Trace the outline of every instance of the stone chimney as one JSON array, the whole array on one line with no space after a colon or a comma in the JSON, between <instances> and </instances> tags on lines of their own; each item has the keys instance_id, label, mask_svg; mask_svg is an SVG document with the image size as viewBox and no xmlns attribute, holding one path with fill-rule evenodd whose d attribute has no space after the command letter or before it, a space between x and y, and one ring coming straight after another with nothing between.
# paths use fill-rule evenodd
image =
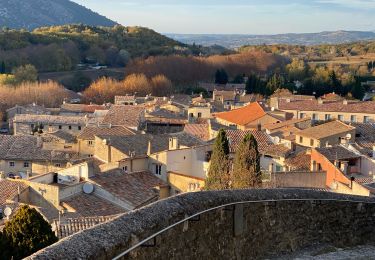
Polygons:
<instances>
[{"instance_id":1,"label":"stone chimney","mask_svg":"<svg viewBox=\"0 0 375 260\"><path fill-rule=\"evenodd\" d=\"M373 146L372 153L372 158L375 158L375 146Z\"/></svg>"},{"instance_id":2,"label":"stone chimney","mask_svg":"<svg viewBox=\"0 0 375 260\"><path fill-rule=\"evenodd\" d=\"M149 141L148 144L147 155L150 156L151 155L152 147L151 141Z\"/></svg>"},{"instance_id":3,"label":"stone chimney","mask_svg":"<svg viewBox=\"0 0 375 260\"><path fill-rule=\"evenodd\" d=\"M344 99L343 101L343 105L348 105L348 100Z\"/></svg>"},{"instance_id":4,"label":"stone chimney","mask_svg":"<svg viewBox=\"0 0 375 260\"><path fill-rule=\"evenodd\" d=\"M169 138L169 150L175 150L179 149L179 145L178 138L176 137L173 137Z\"/></svg>"},{"instance_id":5,"label":"stone chimney","mask_svg":"<svg viewBox=\"0 0 375 260\"><path fill-rule=\"evenodd\" d=\"M319 105L323 104L323 100L320 98L318 98L318 104L321 104Z\"/></svg>"}]
</instances>

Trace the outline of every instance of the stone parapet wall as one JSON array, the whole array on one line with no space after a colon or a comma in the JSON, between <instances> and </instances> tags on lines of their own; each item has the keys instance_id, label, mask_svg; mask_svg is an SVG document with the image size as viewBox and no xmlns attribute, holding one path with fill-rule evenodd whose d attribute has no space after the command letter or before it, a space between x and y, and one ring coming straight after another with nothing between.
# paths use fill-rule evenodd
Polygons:
<instances>
[{"instance_id":1,"label":"stone parapet wall","mask_svg":"<svg viewBox=\"0 0 375 260\"><path fill-rule=\"evenodd\" d=\"M270 254L287 253L317 243L329 243L340 247L371 243L375 240L373 234L375 230L375 202L372 198L351 196L301 189L275 189L273 190L248 190L187 193L156 202L143 208L125 214L110 222L95 227L67 238L33 255L28 259L111 259L137 243L181 220L200 212L217 207L219 208L208 211L190 220L175 226L147 243L148 247L140 247L123 259L238 259L263 258ZM247 201L259 201L255 203L249 203L220 207L227 204Z\"/></svg>"}]
</instances>

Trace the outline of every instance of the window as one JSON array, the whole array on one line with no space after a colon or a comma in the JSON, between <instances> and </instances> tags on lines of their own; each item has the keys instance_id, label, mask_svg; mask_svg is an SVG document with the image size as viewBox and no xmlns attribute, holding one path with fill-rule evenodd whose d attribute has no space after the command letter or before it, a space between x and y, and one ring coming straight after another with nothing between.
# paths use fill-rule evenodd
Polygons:
<instances>
[{"instance_id":1,"label":"window","mask_svg":"<svg viewBox=\"0 0 375 260\"><path fill-rule=\"evenodd\" d=\"M202 113L200 111L198 114L198 118L201 118L202 117Z\"/></svg>"},{"instance_id":2,"label":"window","mask_svg":"<svg viewBox=\"0 0 375 260\"><path fill-rule=\"evenodd\" d=\"M78 126L78 130L81 130L83 128L80 126Z\"/></svg>"},{"instance_id":3,"label":"window","mask_svg":"<svg viewBox=\"0 0 375 260\"><path fill-rule=\"evenodd\" d=\"M370 121L370 117L368 116L364 116L363 122L365 123L369 123Z\"/></svg>"},{"instance_id":4,"label":"window","mask_svg":"<svg viewBox=\"0 0 375 260\"><path fill-rule=\"evenodd\" d=\"M29 168L30 166L29 162L24 162L24 168Z\"/></svg>"},{"instance_id":5,"label":"window","mask_svg":"<svg viewBox=\"0 0 375 260\"><path fill-rule=\"evenodd\" d=\"M56 163L55 166L55 167L59 167L60 169L61 165L60 163Z\"/></svg>"},{"instance_id":6,"label":"window","mask_svg":"<svg viewBox=\"0 0 375 260\"><path fill-rule=\"evenodd\" d=\"M89 146L93 146L93 142L94 141L90 140L87 142Z\"/></svg>"},{"instance_id":7,"label":"window","mask_svg":"<svg viewBox=\"0 0 375 260\"><path fill-rule=\"evenodd\" d=\"M9 162L9 166L11 167L15 167L15 162Z\"/></svg>"},{"instance_id":8,"label":"window","mask_svg":"<svg viewBox=\"0 0 375 260\"><path fill-rule=\"evenodd\" d=\"M303 143L303 138L304 137L300 136L299 141L299 143Z\"/></svg>"},{"instance_id":9,"label":"window","mask_svg":"<svg viewBox=\"0 0 375 260\"><path fill-rule=\"evenodd\" d=\"M62 129L62 125L60 125L57 127L61 130Z\"/></svg>"},{"instance_id":10,"label":"window","mask_svg":"<svg viewBox=\"0 0 375 260\"><path fill-rule=\"evenodd\" d=\"M122 168L124 172L128 172L128 166L126 166L122 167Z\"/></svg>"},{"instance_id":11,"label":"window","mask_svg":"<svg viewBox=\"0 0 375 260\"><path fill-rule=\"evenodd\" d=\"M314 139L310 139L310 146L314 146Z\"/></svg>"},{"instance_id":12,"label":"window","mask_svg":"<svg viewBox=\"0 0 375 260\"><path fill-rule=\"evenodd\" d=\"M72 128L71 124L70 126L69 124L69 130L73 129Z\"/></svg>"},{"instance_id":13,"label":"window","mask_svg":"<svg viewBox=\"0 0 375 260\"><path fill-rule=\"evenodd\" d=\"M329 114L325 114L325 119L326 121L331 119L331 115Z\"/></svg>"},{"instance_id":14,"label":"window","mask_svg":"<svg viewBox=\"0 0 375 260\"><path fill-rule=\"evenodd\" d=\"M338 115L338 120L343 121L344 121L344 116L342 115Z\"/></svg>"},{"instance_id":15,"label":"window","mask_svg":"<svg viewBox=\"0 0 375 260\"><path fill-rule=\"evenodd\" d=\"M300 117L301 119L305 118L306 114L304 113L300 113Z\"/></svg>"},{"instance_id":16,"label":"window","mask_svg":"<svg viewBox=\"0 0 375 260\"><path fill-rule=\"evenodd\" d=\"M357 120L356 116L355 115L351 115L351 122L356 122Z\"/></svg>"},{"instance_id":17,"label":"window","mask_svg":"<svg viewBox=\"0 0 375 260\"><path fill-rule=\"evenodd\" d=\"M93 154L89 154L88 157L90 158L94 156Z\"/></svg>"},{"instance_id":18,"label":"window","mask_svg":"<svg viewBox=\"0 0 375 260\"><path fill-rule=\"evenodd\" d=\"M314 121L318 120L318 115L314 113L312 116L312 118Z\"/></svg>"},{"instance_id":19,"label":"window","mask_svg":"<svg viewBox=\"0 0 375 260\"><path fill-rule=\"evenodd\" d=\"M194 114L192 113L191 112L189 116L191 117L189 118L194 118Z\"/></svg>"},{"instance_id":20,"label":"window","mask_svg":"<svg viewBox=\"0 0 375 260\"><path fill-rule=\"evenodd\" d=\"M162 165L156 164L155 167L155 174L157 175L161 175L161 173Z\"/></svg>"}]
</instances>

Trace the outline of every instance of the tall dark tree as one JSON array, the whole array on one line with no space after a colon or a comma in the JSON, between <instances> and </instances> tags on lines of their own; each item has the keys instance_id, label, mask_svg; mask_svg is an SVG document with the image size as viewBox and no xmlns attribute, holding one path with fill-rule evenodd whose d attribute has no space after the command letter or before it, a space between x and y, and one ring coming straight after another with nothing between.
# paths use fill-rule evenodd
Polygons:
<instances>
[{"instance_id":1,"label":"tall dark tree","mask_svg":"<svg viewBox=\"0 0 375 260\"><path fill-rule=\"evenodd\" d=\"M27 206L22 206L16 213L9 222L6 223L3 231L3 235L10 250L13 259L21 259L32 254L37 251L54 243L57 242L57 238L51 229L51 227L37 211Z\"/></svg>"},{"instance_id":2,"label":"tall dark tree","mask_svg":"<svg viewBox=\"0 0 375 260\"><path fill-rule=\"evenodd\" d=\"M331 88L332 92L339 93L337 94L342 94L343 90L341 81L337 78L335 71L331 71L329 75L329 84Z\"/></svg>"},{"instance_id":3,"label":"tall dark tree","mask_svg":"<svg viewBox=\"0 0 375 260\"><path fill-rule=\"evenodd\" d=\"M0 70L0 74L5 74L6 72L5 63L3 60L1 63Z\"/></svg>"},{"instance_id":4,"label":"tall dark tree","mask_svg":"<svg viewBox=\"0 0 375 260\"><path fill-rule=\"evenodd\" d=\"M261 185L260 157L258 149L258 145L256 140L252 134L247 134L244 139L237 149L234 160L233 171L231 180L232 188L237 189L251 188L256 187L260 187Z\"/></svg>"},{"instance_id":5,"label":"tall dark tree","mask_svg":"<svg viewBox=\"0 0 375 260\"><path fill-rule=\"evenodd\" d=\"M210 190L223 190L229 188L229 151L230 153L229 142L226 133L222 128L218 134L214 146L207 178L205 184L205 189Z\"/></svg>"},{"instance_id":6,"label":"tall dark tree","mask_svg":"<svg viewBox=\"0 0 375 260\"><path fill-rule=\"evenodd\" d=\"M362 100L365 95L366 90L365 89L361 84L359 81L357 81L352 88L350 92L351 92L352 96L357 99Z\"/></svg>"},{"instance_id":7,"label":"tall dark tree","mask_svg":"<svg viewBox=\"0 0 375 260\"><path fill-rule=\"evenodd\" d=\"M227 84L228 82L228 76L227 72L223 69L220 69L216 71L215 76L215 83L218 84Z\"/></svg>"},{"instance_id":8,"label":"tall dark tree","mask_svg":"<svg viewBox=\"0 0 375 260\"><path fill-rule=\"evenodd\" d=\"M275 74L268 80L267 84L266 89L267 87L267 95L271 95L278 89L282 88L285 82L284 78L279 74Z\"/></svg>"},{"instance_id":9,"label":"tall dark tree","mask_svg":"<svg viewBox=\"0 0 375 260\"><path fill-rule=\"evenodd\" d=\"M244 75L242 74L238 74L232 81L232 83L237 84L241 84L245 83L244 79Z\"/></svg>"}]
</instances>

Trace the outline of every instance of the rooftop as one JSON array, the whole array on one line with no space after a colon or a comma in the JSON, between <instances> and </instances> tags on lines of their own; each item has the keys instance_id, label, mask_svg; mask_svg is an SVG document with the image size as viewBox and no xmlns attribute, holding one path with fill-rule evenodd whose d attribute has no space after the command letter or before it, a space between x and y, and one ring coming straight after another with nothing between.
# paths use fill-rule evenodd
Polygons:
<instances>
[{"instance_id":1,"label":"rooftop","mask_svg":"<svg viewBox=\"0 0 375 260\"><path fill-rule=\"evenodd\" d=\"M241 131L243 130L226 130L226 133L230 143L230 150L233 154L237 149L237 148L247 134L252 134L255 138L258 144L258 146L259 152L263 153L269 150L269 146L273 145L273 143L270 136L265 133L261 131L255 130Z\"/></svg>"},{"instance_id":2,"label":"rooftop","mask_svg":"<svg viewBox=\"0 0 375 260\"><path fill-rule=\"evenodd\" d=\"M135 207L143 206L146 203L158 198L159 192L154 189L167 184L154 175L149 172L143 172L125 173L121 170L113 170L108 172L97 175L91 179L94 182L104 189L123 201L129 202Z\"/></svg>"},{"instance_id":3,"label":"rooftop","mask_svg":"<svg viewBox=\"0 0 375 260\"><path fill-rule=\"evenodd\" d=\"M206 144L203 141L187 133L181 132L180 133L168 134L157 135L141 134L119 137L121 136L112 136L98 135L98 138L104 140L109 140L111 146L128 155L131 152L135 152L136 156L142 155L146 155L149 147L149 142L151 142L151 153L154 153L169 150L169 139L173 137L177 138L180 146L185 147L192 147Z\"/></svg>"},{"instance_id":4,"label":"rooftop","mask_svg":"<svg viewBox=\"0 0 375 260\"><path fill-rule=\"evenodd\" d=\"M75 136L74 136L67 132L59 130L60 131L58 131L51 133L47 133L42 136L44 142L57 141L63 141L66 143L74 143L76 140Z\"/></svg>"},{"instance_id":5,"label":"rooftop","mask_svg":"<svg viewBox=\"0 0 375 260\"><path fill-rule=\"evenodd\" d=\"M241 108L235 109L227 112L223 112L215 114L215 117L232 123L237 125L241 125L244 126L259 119L267 114L265 110L260 104L259 102L255 102Z\"/></svg>"},{"instance_id":6,"label":"rooftop","mask_svg":"<svg viewBox=\"0 0 375 260\"><path fill-rule=\"evenodd\" d=\"M86 194L82 193L71 197L61 202L61 206L67 209L67 213L64 213L64 217L71 218L90 217L107 216L111 216L127 212L126 210L112 203L93 194Z\"/></svg>"},{"instance_id":7,"label":"rooftop","mask_svg":"<svg viewBox=\"0 0 375 260\"><path fill-rule=\"evenodd\" d=\"M203 141L208 141L210 140L209 129L209 124L186 124L184 128L184 132L185 132L198 138L202 140Z\"/></svg>"},{"instance_id":8,"label":"rooftop","mask_svg":"<svg viewBox=\"0 0 375 260\"><path fill-rule=\"evenodd\" d=\"M342 134L343 134L349 131L355 130L355 127L351 126L348 125L340 121L332 121L320 125L302 130L296 133L298 135L305 137L317 139L320 139L335 135Z\"/></svg>"},{"instance_id":9,"label":"rooftop","mask_svg":"<svg viewBox=\"0 0 375 260\"><path fill-rule=\"evenodd\" d=\"M98 126L86 126L81 132L78 136L77 138L79 139L88 140L94 140L97 135L117 136L121 136L134 135L135 133L134 131L124 126L115 126L111 127L103 126L104 127Z\"/></svg>"},{"instance_id":10,"label":"rooftop","mask_svg":"<svg viewBox=\"0 0 375 260\"><path fill-rule=\"evenodd\" d=\"M145 110L146 109L142 106L138 106L120 105L115 105L111 107L109 111L104 118L102 123L105 124L110 124L114 126L124 126L132 128L138 128L140 124L141 120L141 117Z\"/></svg>"},{"instance_id":11,"label":"rooftop","mask_svg":"<svg viewBox=\"0 0 375 260\"><path fill-rule=\"evenodd\" d=\"M7 179L4 179L0 180L0 208L1 208L5 205L7 200L13 200L18 194L18 192L21 192L28 188L28 187L29 186L24 183L19 181L15 181Z\"/></svg>"},{"instance_id":12,"label":"rooftop","mask_svg":"<svg viewBox=\"0 0 375 260\"><path fill-rule=\"evenodd\" d=\"M360 156L356 154L341 146L336 146L332 147L320 148L315 148L319 153L326 157L329 161L342 160L355 159L360 157Z\"/></svg>"},{"instance_id":13,"label":"rooftop","mask_svg":"<svg viewBox=\"0 0 375 260\"><path fill-rule=\"evenodd\" d=\"M348 101L345 105L343 101L325 101L320 105L318 100L299 100L293 101L292 99L289 103L286 99L279 99L279 109L284 110L291 110L310 111L333 112L356 113L360 113L375 114L375 101L358 102Z\"/></svg>"},{"instance_id":14,"label":"rooftop","mask_svg":"<svg viewBox=\"0 0 375 260\"><path fill-rule=\"evenodd\" d=\"M285 164L291 168L291 171L310 171L311 159L311 154L306 153L306 151L304 151L291 156L285 160Z\"/></svg>"},{"instance_id":15,"label":"rooftop","mask_svg":"<svg viewBox=\"0 0 375 260\"><path fill-rule=\"evenodd\" d=\"M52 124L56 125L57 124L61 124L84 125L88 122L88 118L83 116L68 116L46 115L31 115L19 114L21 115L16 115L14 121L16 123L42 123L46 125Z\"/></svg>"},{"instance_id":16,"label":"rooftop","mask_svg":"<svg viewBox=\"0 0 375 260\"><path fill-rule=\"evenodd\" d=\"M61 112L65 112L82 113L93 113L97 110L106 110L110 109L106 106L104 105L97 105L89 104L91 105L85 104L72 104L66 103L61 105Z\"/></svg>"}]
</instances>

